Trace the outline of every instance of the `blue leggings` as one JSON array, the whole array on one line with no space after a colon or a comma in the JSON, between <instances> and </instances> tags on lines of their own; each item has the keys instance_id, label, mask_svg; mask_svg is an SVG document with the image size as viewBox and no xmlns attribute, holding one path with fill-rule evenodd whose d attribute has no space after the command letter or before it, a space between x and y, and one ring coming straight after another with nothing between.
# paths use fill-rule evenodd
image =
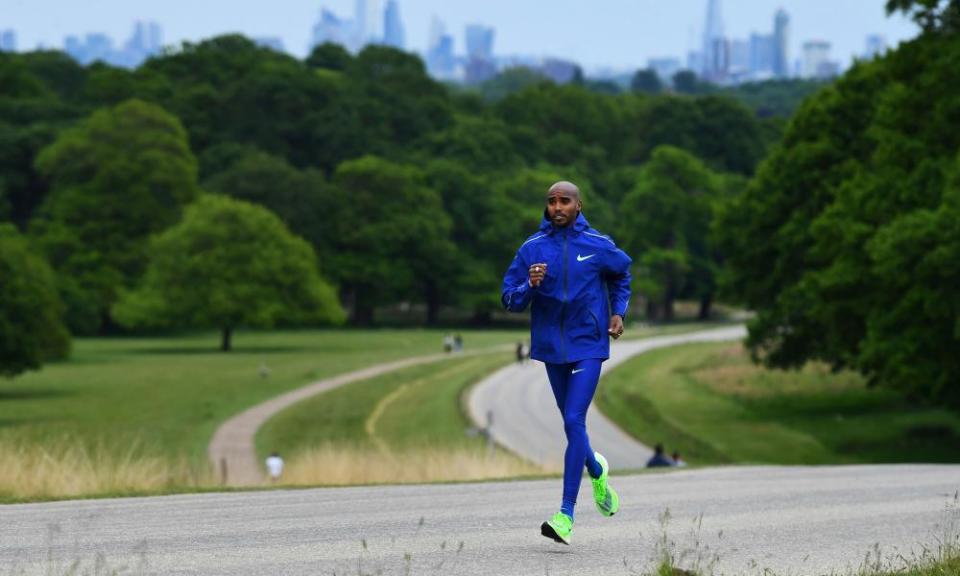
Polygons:
<instances>
[{"instance_id":1,"label":"blue leggings","mask_svg":"<svg viewBox=\"0 0 960 576\"><path fill-rule=\"evenodd\" d=\"M581 481L584 465L592 477L599 477L602 472L601 466L596 460L587 435L585 422L587 411L597 387L603 359L586 359L577 362L566 364L546 364L547 374L559 409L563 417L567 443L564 461L564 484L561 511L572 518Z\"/></svg>"}]
</instances>

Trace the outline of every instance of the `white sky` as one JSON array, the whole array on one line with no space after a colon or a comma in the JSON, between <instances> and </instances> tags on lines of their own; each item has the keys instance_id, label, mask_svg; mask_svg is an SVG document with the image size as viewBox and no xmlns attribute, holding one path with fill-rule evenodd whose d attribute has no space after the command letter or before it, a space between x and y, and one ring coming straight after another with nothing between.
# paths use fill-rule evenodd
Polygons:
<instances>
[{"instance_id":1,"label":"white sky","mask_svg":"<svg viewBox=\"0 0 960 576\"><path fill-rule=\"evenodd\" d=\"M629 70L645 66L649 57L675 56L684 61L687 50L699 46L699 36L704 25L707 0L398 0L410 50L422 51L425 47L431 18L436 14L455 37L457 52L463 52L463 26L468 23L480 23L496 27L495 54L549 55L576 60L590 70L601 66ZM12 28L17 32L20 51L41 45L60 48L66 35L105 32L119 45L129 37L135 19L153 19L163 26L165 44L200 39L227 32L241 32L251 36L281 36L288 51L302 57L306 52L311 28L323 6L346 18L352 18L355 0L275 0L271 2L239 0L0 0L0 30ZM844 63L863 51L867 34L882 34L892 45L916 35L916 27L901 16L886 18L883 0L723 0L723 12L727 37L747 38L752 31L770 33L775 10L782 6L791 14L791 58L796 58L805 39L824 39L833 43L832 57Z\"/></svg>"}]
</instances>

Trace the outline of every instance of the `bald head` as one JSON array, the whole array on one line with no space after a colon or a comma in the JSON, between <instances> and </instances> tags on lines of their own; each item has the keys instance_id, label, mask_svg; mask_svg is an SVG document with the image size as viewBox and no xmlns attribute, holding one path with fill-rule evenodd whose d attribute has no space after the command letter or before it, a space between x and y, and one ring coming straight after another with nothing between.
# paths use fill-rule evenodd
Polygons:
<instances>
[{"instance_id":1,"label":"bald head","mask_svg":"<svg viewBox=\"0 0 960 576\"><path fill-rule=\"evenodd\" d=\"M567 197L577 202L581 201L579 188L571 182L567 181L558 181L552 185L548 190L547 195L548 198L555 195L560 196Z\"/></svg>"},{"instance_id":2,"label":"bald head","mask_svg":"<svg viewBox=\"0 0 960 576\"><path fill-rule=\"evenodd\" d=\"M555 227L566 227L575 222L581 209L580 191L575 184L565 181L560 181L552 185L548 190L546 200L546 215Z\"/></svg>"}]
</instances>

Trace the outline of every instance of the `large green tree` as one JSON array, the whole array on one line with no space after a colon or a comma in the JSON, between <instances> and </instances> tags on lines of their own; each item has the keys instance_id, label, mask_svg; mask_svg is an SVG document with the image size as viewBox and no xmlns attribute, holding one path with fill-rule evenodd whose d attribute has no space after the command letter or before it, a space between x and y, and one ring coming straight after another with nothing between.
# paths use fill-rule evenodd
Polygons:
<instances>
[{"instance_id":1,"label":"large green tree","mask_svg":"<svg viewBox=\"0 0 960 576\"><path fill-rule=\"evenodd\" d=\"M352 319L359 324L372 323L375 306L409 299L428 304L428 322L435 321L441 304L451 298L446 289L454 284L448 280L456 272L456 247L450 240L451 223L440 195L426 184L423 172L417 168L369 156L341 164L335 174L336 196L326 207L335 235L334 272L341 285L352 312Z\"/></svg>"},{"instance_id":2,"label":"large green tree","mask_svg":"<svg viewBox=\"0 0 960 576\"><path fill-rule=\"evenodd\" d=\"M291 234L277 216L262 207L221 196L204 196L187 209L182 221L153 239L149 253L149 266L139 287L122 298L115 307L115 315L122 324L133 327L139 326L216 328L221 331L221 350L230 351L232 332L239 327L269 328L277 324L337 324L344 317L333 288L319 274L314 252L305 241Z\"/></svg>"},{"instance_id":3,"label":"large green tree","mask_svg":"<svg viewBox=\"0 0 960 576\"><path fill-rule=\"evenodd\" d=\"M697 297L701 304L700 318L708 318L715 291L716 259L710 240L710 228L715 206L722 188L720 179L691 154L675 147L663 146L655 150L649 162L645 164L634 187L623 200L620 211L621 242L624 249L637 260L636 281L639 290L647 299L647 316L652 320L674 320L674 301L684 293Z\"/></svg>"},{"instance_id":4,"label":"large green tree","mask_svg":"<svg viewBox=\"0 0 960 576\"><path fill-rule=\"evenodd\" d=\"M747 341L757 357L776 367L797 367L812 359L862 371L871 383L904 389L919 397L960 405L960 367L950 353L960 342L956 321L954 253L956 238L950 219L954 214L957 153L960 149L960 133L954 127L960 115L960 77L955 64L960 58L960 42L937 28L875 61L857 65L845 76L804 104L778 147L743 194L725 209L719 227L730 267L729 290L757 312Z\"/></svg>"},{"instance_id":5,"label":"large green tree","mask_svg":"<svg viewBox=\"0 0 960 576\"><path fill-rule=\"evenodd\" d=\"M37 171L49 182L51 190L31 228L59 276L61 291L68 308L68 322L72 330L86 333L95 332L109 323L109 310L119 288L132 285L143 271L148 236L169 226L179 219L182 207L197 195L197 165L188 145L185 131L177 120L157 106L139 101L129 101L113 108L98 111L74 128L62 133L56 141L40 153L36 160Z\"/></svg>"},{"instance_id":6,"label":"large green tree","mask_svg":"<svg viewBox=\"0 0 960 576\"><path fill-rule=\"evenodd\" d=\"M63 305L57 292L55 280L52 270L42 257L31 249L26 239L11 225L0 223L0 376L12 377L24 371L39 368L44 361L65 357L69 351L70 337L63 323Z\"/></svg>"}]
</instances>

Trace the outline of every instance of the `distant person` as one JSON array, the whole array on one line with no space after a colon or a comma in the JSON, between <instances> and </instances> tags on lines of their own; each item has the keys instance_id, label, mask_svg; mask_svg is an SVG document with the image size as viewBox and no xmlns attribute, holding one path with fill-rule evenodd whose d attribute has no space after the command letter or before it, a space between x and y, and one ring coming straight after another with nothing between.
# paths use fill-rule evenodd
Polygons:
<instances>
[{"instance_id":1,"label":"distant person","mask_svg":"<svg viewBox=\"0 0 960 576\"><path fill-rule=\"evenodd\" d=\"M683 460L680 454L677 450L674 450L672 454L671 458L673 462L673 466L678 467L686 467L687 463Z\"/></svg>"},{"instance_id":2,"label":"distant person","mask_svg":"<svg viewBox=\"0 0 960 576\"><path fill-rule=\"evenodd\" d=\"M271 481L275 482L279 480L282 474L284 466L284 461L275 450L265 461L266 465Z\"/></svg>"},{"instance_id":3,"label":"distant person","mask_svg":"<svg viewBox=\"0 0 960 576\"><path fill-rule=\"evenodd\" d=\"M567 443L564 459L563 493L560 511L541 525L541 534L559 543L570 544L577 496L585 466L592 480L594 502L602 515L611 516L619 509L619 496L608 483L609 464L601 454L592 451L586 429L586 414L597 387L602 362L609 357L609 338L620 338L624 329L623 320L630 298L630 258L609 238L591 227L581 212L582 206L579 188L571 182L556 182L547 191L544 216L538 232L529 237L519 248L504 278L502 289L502 304L513 313L531 308L531 358L544 362L550 384L563 419Z\"/></svg>"},{"instance_id":4,"label":"distant person","mask_svg":"<svg viewBox=\"0 0 960 576\"><path fill-rule=\"evenodd\" d=\"M518 363L524 363L526 359L527 354L525 345L522 341L517 343L516 348L516 358Z\"/></svg>"},{"instance_id":5,"label":"distant person","mask_svg":"<svg viewBox=\"0 0 960 576\"><path fill-rule=\"evenodd\" d=\"M463 348L463 340L460 334L458 333L454 335L453 343L454 341L453 347L455 352L462 352Z\"/></svg>"},{"instance_id":6,"label":"distant person","mask_svg":"<svg viewBox=\"0 0 960 576\"><path fill-rule=\"evenodd\" d=\"M646 462L646 467L650 468L659 467L668 467L673 466L673 461L665 455L664 448L662 444L659 443L655 445L653 456Z\"/></svg>"},{"instance_id":7,"label":"distant person","mask_svg":"<svg viewBox=\"0 0 960 576\"><path fill-rule=\"evenodd\" d=\"M453 350L454 344L454 337L448 333L443 336L443 348L445 353L449 353Z\"/></svg>"}]
</instances>

